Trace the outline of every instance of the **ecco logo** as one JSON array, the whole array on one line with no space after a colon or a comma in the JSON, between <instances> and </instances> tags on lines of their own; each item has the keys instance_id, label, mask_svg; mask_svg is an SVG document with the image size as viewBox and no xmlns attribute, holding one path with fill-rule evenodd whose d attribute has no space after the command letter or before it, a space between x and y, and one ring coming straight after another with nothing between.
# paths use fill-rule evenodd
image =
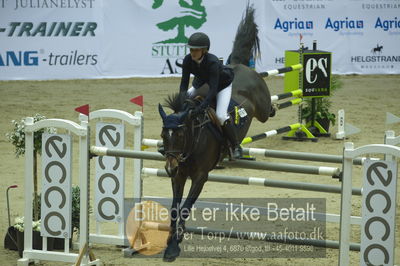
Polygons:
<instances>
[{"instance_id":1,"label":"ecco logo","mask_svg":"<svg viewBox=\"0 0 400 266\"><path fill-rule=\"evenodd\" d=\"M395 220L394 221L396 204L395 199L396 199L395 190L396 184L394 172L396 171L394 163L386 161L376 161L378 162L368 161L366 167L365 184L363 190L363 222L361 227L363 231L361 245L361 263L368 265L393 265L393 260Z\"/></svg>"},{"instance_id":2,"label":"ecco logo","mask_svg":"<svg viewBox=\"0 0 400 266\"><path fill-rule=\"evenodd\" d=\"M0 53L0 66L38 66L39 59L37 55L39 51L7 51L4 53Z\"/></svg>"},{"instance_id":3,"label":"ecco logo","mask_svg":"<svg viewBox=\"0 0 400 266\"><path fill-rule=\"evenodd\" d=\"M42 184L43 182L42 208L41 215L43 219L44 236L63 237L70 237L70 214L71 210L70 201L71 203L70 186L70 156L71 138L67 135L57 135L43 134L43 172L44 174Z\"/></svg>"},{"instance_id":4,"label":"ecco logo","mask_svg":"<svg viewBox=\"0 0 400 266\"><path fill-rule=\"evenodd\" d=\"M97 221L114 221L118 222L122 219L123 199L124 191L123 187L124 183L123 175L125 166L124 165L124 159L119 157L103 156L99 156L96 165L96 193L95 197L97 213ZM101 123L97 123L97 136L96 145L111 148L124 148L124 129L123 125Z\"/></svg>"}]
</instances>

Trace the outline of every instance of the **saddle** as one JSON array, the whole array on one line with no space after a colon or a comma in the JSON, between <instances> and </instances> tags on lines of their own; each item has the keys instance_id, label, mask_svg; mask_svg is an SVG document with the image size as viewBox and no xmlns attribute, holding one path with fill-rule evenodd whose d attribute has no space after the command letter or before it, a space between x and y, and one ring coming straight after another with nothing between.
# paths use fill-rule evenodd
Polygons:
<instances>
[{"instance_id":1,"label":"saddle","mask_svg":"<svg viewBox=\"0 0 400 266\"><path fill-rule=\"evenodd\" d=\"M222 129L221 124L218 118L217 117L216 113L214 108L207 108L206 111L206 116L208 116L212 125L214 125L217 130L222 134Z\"/></svg>"},{"instance_id":2,"label":"saddle","mask_svg":"<svg viewBox=\"0 0 400 266\"><path fill-rule=\"evenodd\" d=\"M247 119L247 114L246 112L235 100L231 99L229 105L228 109L228 113L232 122L237 128L241 128L243 126ZM216 103L215 101L209 106L212 108L207 108L206 111L206 118L208 118L213 126L222 134L222 126L216 114ZM203 97L201 96L196 96L193 100L192 104L194 105L192 106L199 104L203 101Z\"/></svg>"},{"instance_id":3,"label":"saddle","mask_svg":"<svg viewBox=\"0 0 400 266\"><path fill-rule=\"evenodd\" d=\"M204 115L199 123L199 126L209 126L209 127L215 136L221 141L223 140L223 134L221 125L217 117L215 110L215 103L212 103L210 107L206 108ZM200 105L204 98L201 96L197 96L193 99L187 99L186 101L189 107L189 108L193 108L196 106Z\"/></svg>"},{"instance_id":4,"label":"saddle","mask_svg":"<svg viewBox=\"0 0 400 266\"><path fill-rule=\"evenodd\" d=\"M233 148L227 140L224 135L224 131L220 122L216 114L216 105L214 101L209 107L205 110L204 115L198 117L198 127L207 127L219 142L223 143L222 148L220 160L221 160L226 156L224 155L229 155L231 161L233 157ZM228 109L228 111L232 125L236 126L236 130L240 129L246 122L248 118L247 114L244 108L243 108L232 99L231 100ZM198 96L193 99L189 100L189 108L193 108L202 103L200 102L204 99L200 96Z\"/></svg>"}]
</instances>

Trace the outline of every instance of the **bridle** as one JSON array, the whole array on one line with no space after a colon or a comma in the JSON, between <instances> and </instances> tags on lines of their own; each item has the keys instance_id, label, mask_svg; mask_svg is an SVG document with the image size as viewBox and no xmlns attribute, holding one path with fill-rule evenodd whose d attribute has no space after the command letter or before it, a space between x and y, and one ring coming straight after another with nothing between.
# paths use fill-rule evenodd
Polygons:
<instances>
[{"instance_id":1,"label":"bridle","mask_svg":"<svg viewBox=\"0 0 400 266\"><path fill-rule=\"evenodd\" d=\"M183 146L182 150L165 150L166 157L171 157L175 159L180 165L186 162L188 158L190 158L193 153L196 149L198 145L203 127L206 123L210 122L208 115L205 116L209 119L204 119L201 121L197 118L191 119L187 122L180 125L175 130L180 129L178 130L183 130ZM200 121L196 124L196 120L197 120ZM174 132L174 129L170 129L173 131Z\"/></svg>"},{"instance_id":2,"label":"bridle","mask_svg":"<svg viewBox=\"0 0 400 266\"><path fill-rule=\"evenodd\" d=\"M170 157L174 158L179 164L185 162L189 156L190 155L185 152L186 149L188 136L187 138L187 126L183 124L184 125L179 125L177 129L170 129L174 132L172 133L173 135L176 130L183 130L184 134L183 141L184 141L182 150L178 149L180 150L173 149L175 150L170 150L166 149L165 151L165 155L167 158ZM165 146L163 147L166 147L166 145L164 144Z\"/></svg>"}]
</instances>

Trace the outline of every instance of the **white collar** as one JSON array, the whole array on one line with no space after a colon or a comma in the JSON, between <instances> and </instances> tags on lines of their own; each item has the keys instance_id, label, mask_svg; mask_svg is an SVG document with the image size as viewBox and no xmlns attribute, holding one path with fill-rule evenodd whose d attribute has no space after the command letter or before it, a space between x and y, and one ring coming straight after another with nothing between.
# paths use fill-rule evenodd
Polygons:
<instances>
[{"instance_id":1,"label":"white collar","mask_svg":"<svg viewBox=\"0 0 400 266\"><path fill-rule=\"evenodd\" d=\"M200 60L194 60L197 64L201 64L201 63L203 60L206 54L204 54Z\"/></svg>"}]
</instances>

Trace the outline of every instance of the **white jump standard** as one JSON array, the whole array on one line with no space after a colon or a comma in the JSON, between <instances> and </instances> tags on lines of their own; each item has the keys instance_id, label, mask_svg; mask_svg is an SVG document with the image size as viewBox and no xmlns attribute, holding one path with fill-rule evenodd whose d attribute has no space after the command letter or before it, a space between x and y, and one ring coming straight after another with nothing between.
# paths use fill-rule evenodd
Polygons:
<instances>
[{"instance_id":1,"label":"white jump standard","mask_svg":"<svg viewBox=\"0 0 400 266\"><path fill-rule=\"evenodd\" d=\"M71 237L71 209L70 205L71 199L71 181L72 151L72 143L70 135L50 134L43 134L44 142L42 146L43 152L44 173L43 177L42 186L41 217L42 215L41 235L43 238L43 250L34 250L32 247L32 223L25 222L24 239L24 247L23 258L18 260L18 265L29 265L30 261L37 260L60 261L73 263L80 259L82 265L100 265L100 260L90 261L88 248L89 240L89 225L88 221L89 211L89 194L88 185L89 181L88 172L88 132L87 123L83 122L81 126L71 121L59 119L49 119L38 121L35 124L33 118L29 117L25 119L25 146L26 152L25 157L25 221L29 221L32 221L33 183L33 154L34 150L33 139L34 132L44 128L55 128L64 129L75 134L79 137L79 159L80 211L80 230L79 247L82 253L80 254L70 252L69 248L69 237ZM65 247L65 252L47 251L47 237L56 237L64 239ZM58 174L53 179L53 175L57 172L61 172L61 178L57 178ZM65 202L65 204L50 204L54 202ZM48 193L57 189L58 193ZM46 194L48 198L42 199ZM53 171L58 168L61 171Z\"/></svg>"}]
</instances>

